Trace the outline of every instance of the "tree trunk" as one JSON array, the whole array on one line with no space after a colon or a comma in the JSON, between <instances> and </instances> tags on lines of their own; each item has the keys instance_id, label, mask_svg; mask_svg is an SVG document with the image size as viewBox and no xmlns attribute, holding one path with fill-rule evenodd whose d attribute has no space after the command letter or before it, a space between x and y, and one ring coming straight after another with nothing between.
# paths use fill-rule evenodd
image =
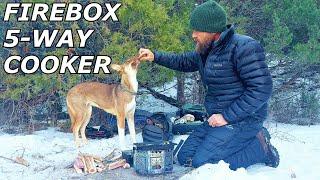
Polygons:
<instances>
[{"instance_id":1,"label":"tree trunk","mask_svg":"<svg viewBox=\"0 0 320 180\"><path fill-rule=\"evenodd\" d=\"M193 86L192 88L194 93L193 93L192 97L193 97L192 99L193 103L199 104L203 104L205 95L205 90L203 84L201 80L200 74L197 72L192 76L193 78Z\"/></svg>"},{"instance_id":2,"label":"tree trunk","mask_svg":"<svg viewBox=\"0 0 320 180\"><path fill-rule=\"evenodd\" d=\"M186 100L184 92L185 90L185 74L183 73L178 72L176 73L177 77L177 100L179 103L180 104L185 104Z\"/></svg>"},{"instance_id":3,"label":"tree trunk","mask_svg":"<svg viewBox=\"0 0 320 180\"><path fill-rule=\"evenodd\" d=\"M198 82L199 89L198 93L199 99L197 103L199 104L203 104L204 102L206 90L205 89L202 81L200 79Z\"/></svg>"}]
</instances>

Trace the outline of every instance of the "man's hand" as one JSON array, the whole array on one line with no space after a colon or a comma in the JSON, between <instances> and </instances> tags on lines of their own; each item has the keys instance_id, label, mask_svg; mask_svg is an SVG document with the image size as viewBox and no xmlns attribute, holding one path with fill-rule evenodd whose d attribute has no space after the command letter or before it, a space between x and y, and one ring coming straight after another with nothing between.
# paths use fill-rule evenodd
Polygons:
<instances>
[{"instance_id":1,"label":"man's hand","mask_svg":"<svg viewBox=\"0 0 320 180\"><path fill-rule=\"evenodd\" d=\"M229 123L224 119L225 118L221 115L223 114L213 114L208 120L209 125L213 127L218 127L223 126Z\"/></svg>"},{"instance_id":2,"label":"man's hand","mask_svg":"<svg viewBox=\"0 0 320 180\"><path fill-rule=\"evenodd\" d=\"M149 61L153 61L154 59L154 54L151 50L142 48L140 48L139 53L139 59L142 60Z\"/></svg>"}]
</instances>

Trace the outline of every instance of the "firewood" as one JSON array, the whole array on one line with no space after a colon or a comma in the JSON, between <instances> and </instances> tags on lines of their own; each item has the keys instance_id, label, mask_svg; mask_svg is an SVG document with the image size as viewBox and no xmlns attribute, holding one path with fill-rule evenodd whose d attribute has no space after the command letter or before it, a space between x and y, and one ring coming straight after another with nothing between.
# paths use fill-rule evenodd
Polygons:
<instances>
[{"instance_id":1,"label":"firewood","mask_svg":"<svg viewBox=\"0 0 320 180\"><path fill-rule=\"evenodd\" d=\"M87 169L86 173L89 173L91 167L90 164L90 159L86 156L84 156L84 158Z\"/></svg>"},{"instance_id":2,"label":"firewood","mask_svg":"<svg viewBox=\"0 0 320 180\"><path fill-rule=\"evenodd\" d=\"M112 170L117 168L122 167L126 164L126 160L124 159L120 159L120 160L113 162L108 165L108 170Z\"/></svg>"},{"instance_id":3,"label":"firewood","mask_svg":"<svg viewBox=\"0 0 320 180\"><path fill-rule=\"evenodd\" d=\"M73 166L77 173L82 173L83 172L82 169L84 169L84 165L85 166L82 160L81 161L81 157L77 157L73 165Z\"/></svg>"},{"instance_id":4,"label":"firewood","mask_svg":"<svg viewBox=\"0 0 320 180\"><path fill-rule=\"evenodd\" d=\"M95 161L98 162L103 162L103 159L100 157L96 156L92 156Z\"/></svg>"},{"instance_id":5,"label":"firewood","mask_svg":"<svg viewBox=\"0 0 320 180\"><path fill-rule=\"evenodd\" d=\"M83 153L79 153L79 154L73 165L74 169L79 173L82 172L82 168L84 171L84 173L88 173L92 174L98 172L100 172L106 169L106 166L105 166L101 157L89 154Z\"/></svg>"},{"instance_id":6,"label":"firewood","mask_svg":"<svg viewBox=\"0 0 320 180\"><path fill-rule=\"evenodd\" d=\"M79 156L88 156L93 157L93 159L97 162L102 162L103 160L103 158L96 155L89 154L85 153L79 153Z\"/></svg>"},{"instance_id":7,"label":"firewood","mask_svg":"<svg viewBox=\"0 0 320 180\"><path fill-rule=\"evenodd\" d=\"M80 169L80 168L75 165L73 166L76 172L80 174L84 172Z\"/></svg>"},{"instance_id":8,"label":"firewood","mask_svg":"<svg viewBox=\"0 0 320 180\"><path fill-rule=\"evenodd\" d=\"M94 162L94 160L92 156L87 156L90 166L89 167L89 173L92 174L96 173L97 171L96 166Z\"/></svg>"},{"instance_id":9,"label":"firewood","mask_svg":"<svg viewBox=\"0 0 320 180\"><path fill-rule=\"evenodd\" d=\"M87 173L88 171L88 169L85 158L84 156L80 156L80 158L84 165L84 172Z\"/></svg>"}]
</instances>

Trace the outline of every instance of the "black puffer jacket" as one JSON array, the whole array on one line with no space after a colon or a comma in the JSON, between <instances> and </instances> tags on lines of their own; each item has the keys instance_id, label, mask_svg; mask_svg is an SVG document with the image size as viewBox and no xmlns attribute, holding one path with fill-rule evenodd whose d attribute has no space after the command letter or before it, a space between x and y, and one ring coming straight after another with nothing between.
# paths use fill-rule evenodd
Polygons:
<instances>
[{"instance_id":1,"label":"black puffer jacket","mask_svg":"<svg viewBox=\"0 0 320 180\"><path fill-rule=\"evenodd\" d=\"M155 52L155 61L156 63L175 70L187 72L199 71L202 79L207 89L205 104L206 109L209 115L221 113L230 124L240 122L255 120L261 122L266 119L267 113L267 104L272 92L272 79L265 61L265 55L263 47L255 40L247 36L235 34L233 26L228 26L227 30L222 33L220 39L216 42L212 43L212 49L205 55L201 55L195 52L190 52L182 54L176 54Z\"/></svg>"}]
</instances>

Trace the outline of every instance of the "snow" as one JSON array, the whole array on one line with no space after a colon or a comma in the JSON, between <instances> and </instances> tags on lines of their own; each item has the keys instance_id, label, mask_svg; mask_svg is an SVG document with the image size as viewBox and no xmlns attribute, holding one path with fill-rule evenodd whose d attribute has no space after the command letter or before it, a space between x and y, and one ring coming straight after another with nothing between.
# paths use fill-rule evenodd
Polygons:
<instances>
[{"instance_id":1,"label":"snow","mask_svg":"<svg viewBox=\"0 0 320 180\"><path fill-rule=\"evenodd\" d=\"M69 177L77 177L78 175L71 169L67 169L66 167L71 164L76 157L78 152L87 153L98 155L104 157L110 153L115 148L120 148L119 140L118 136L108 139L94 140L90 139L89 144L79 149L76 149L72 134L60 132L53 128L50 129L36 132L31 135L12 135L4 134L0 135L0 141L1 147L0 156L8 157L13 159L22 154L22 149L25 149L24 158L28 161L30 165L29 167L25 167L0 158L0 179L55 179ZM130 138L128 134L126 137L127 146L130 146ZM137 142L142 141L140 133L137 138Z\"/></svg>"},{"instance_id":2,"label":"snow","mask_svg":"<svg viewBox=\"0 0 320 180\"><path fill-rule=\"evenodd\" d=\"M269 123L265 125L270 131L272 136L271 142L278 148L281 159L279 167L275 169L261 165L255 165L246 169L242 168L235 171L230 170L225 162L221 161L217 164L206 164L188 173L181 177L182 180L189 179L232 179L240 180L245 179L291 179L291 175L295 175L297 179L320 179L320 125L308 126ZM14 158L21 155L25 148L24 157L30 164L29 168L4 159L0 158L0 179L78 179L85 178L85 176L76 174L73 169L64 168L73 162L79 151L74 144L72 134L60 132L53 128L36 132L31 135L18 134L18 135L0 134L0 141L1 147L0 156ZM118 135L112 138L97 140L89 140L89 144L84 147L80 148L80 152L98 155L103 157L110 153L114 148L119 148L119 143ZM174 142L178 143L182 139L187 139L186 135L182 136L175 136ZM131 148L130 137L127 133L126 138L127 146ZM141 134L137 134L137 141L142 142Z\"/></svg>"}]
</instances>

